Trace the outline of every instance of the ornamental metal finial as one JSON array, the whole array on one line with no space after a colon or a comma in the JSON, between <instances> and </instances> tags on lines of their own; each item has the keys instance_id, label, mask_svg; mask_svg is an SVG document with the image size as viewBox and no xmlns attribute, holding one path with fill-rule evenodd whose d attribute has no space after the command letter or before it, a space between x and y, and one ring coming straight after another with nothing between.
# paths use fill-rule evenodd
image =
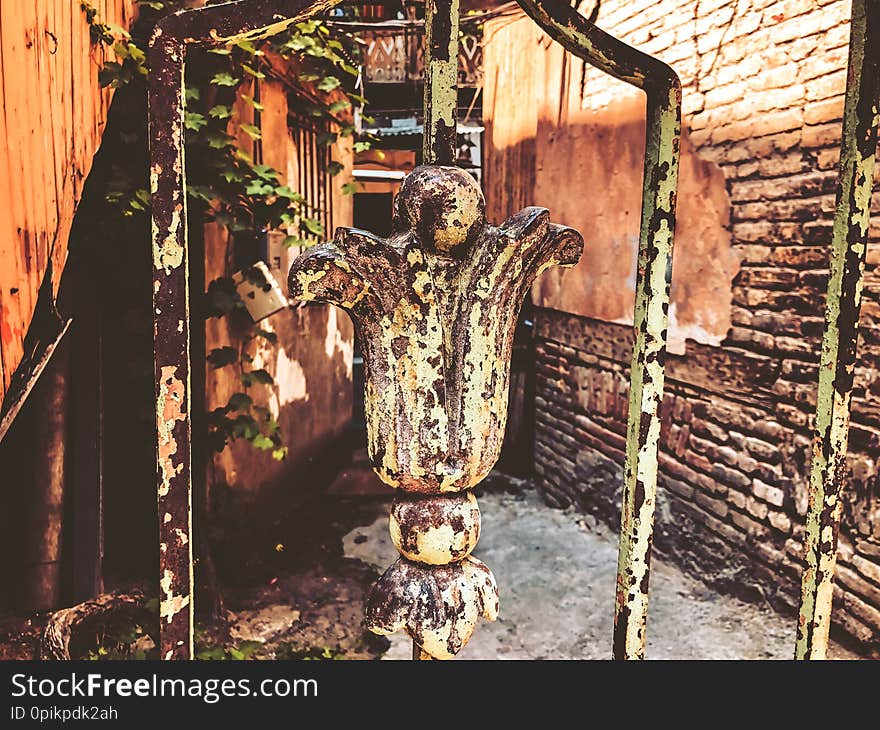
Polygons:
<instances>
[{"instance_id":1,"label":"ornamental metal finial","mask_svg":"<svg viewBox=\"0 0 880 730\"><path fill-rule=\"evenodd\" d=\"M395 203L393 231L387 240L357 229L339 228L333 241L311 248L294 262L288 277L291 298L331 303L350 312L364 353L368 452L374 470L384 483L399 490L391 510L391 537L401 556L376 583L367 599L366 624L374 633L387 634L405 628L424 654L437 659L453 657L467 643L480 615L494 621L498 611L498 593L491 571L471 555L480 535L480 511L470 490L485 477L498 459L505 431L511 350L517 317L523 299L536 275L552 265L573 266L580 256L584 240L575 230L549 222L548 210L530 206L495 228L486 222L484 197L475 179L459 168L421 165L405 177Z\"/></svg>"}]
</instances>

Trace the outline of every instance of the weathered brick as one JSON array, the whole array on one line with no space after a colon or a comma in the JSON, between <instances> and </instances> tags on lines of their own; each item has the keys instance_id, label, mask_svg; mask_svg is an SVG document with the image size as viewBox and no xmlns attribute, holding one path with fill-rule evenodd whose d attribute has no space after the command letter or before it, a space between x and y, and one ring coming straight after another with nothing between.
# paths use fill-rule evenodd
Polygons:
<instances>
[{"instance_id":1,"label":"weathered brick","mask_svg":"<svg viewBox=\"0 0 880 730\"><path fill-rule=\"evenodd\" d=\"M786 534L790 533L791 529L791 522L788 516L780 512L770 511L768 514L768 520L773 527L780 532Z\"/></svg>"},{"instance_id":2,"label":"weathered brick","mask_svg":"<svg viewBox=\"0 0 880 730\"><path fill-rule=\"evenodd\" d=\"M749 513L757 519L762 520L766 518L768 514L768 508L766 504L751 497L747 499L746 508Z\"/></svg>"},{"instance_id":3,"label":"weathered brick","mask_svg":"<svg viewBox=\"0 0 880 730\"><path fill-rule=\"evenodd\" d=\"M843 113L843 97L838 97L809 103L805 106L804 113L804 122L809 125L816 125L841 120Z\"/></svg>"},{"instance_id":4,"label":"weathered brick","mask_svg":"<svg viewBox=\"0 0 880 730\"><path fill-rule=\"evenodd\" d=\"M780 507L784 504L785 494L780 488L767 484L759 479L754 479L752 485L752 491L757 497L774 506Z\"/></svg>"},{"instance_id":5,"label":"weathered brick","mask_svg":"<svg viewBox=\"0 0 880 730\"><path fill-rule=\"evenodd\" d=\"M880 586L880 563L872 561L860 555L856 554L851 557L851 562L854 568L863 576L871 581L876 585Z\"/></svg>"},{"instance_id":6,"label":"weathered brick","mask_svg":"<svg viewBox=\"0 0 880 730\"><path fill-rule=\"evenodd\" d=\"M745 532L750 535L757 535L765 532L766 528L758 522L746 515L737 511L731 510L729 514L732 521L736 526Z\"/></svg>"},{"instance_id":7,"label":"weathered brick","mask_svg":"<svg viewBox=\"0 0 880 730\"><path fill-rule=\"evenodd\" d=\"M747 497L741 492L731 489L728 493L728 502L741 510L746 510Z\"/></svg>"},{"instance_id":8,"label":"weathered brick","mask_svg":"<svg viewBox=\"0 0 880 730\"><path fill-rule=\"evenodd\" d=\"M750 4L725 0L605 0L600 13L602 27L671 62L683 81L683 126L703 163L720 165L730 192L732 243L743 263L731 291L731 328L721 346L688 345L687 356L675 360L675 377L667 380L660 459L661 484L673 511L694 523L693 545L727 545L732 557L749 564L749 580L765 585L787 606L797 602L810 456L811 427L834 206L848 44L850 0L755 0ZM538 366L536 411L536 469L558 503L593 504L594 496L585 481L579 453L600 453L622 462L629 350L603 335L592 338L590 323L580 320L552 338L537 337ZM872 217L862 317L864 325L855 384L853 430L850 442L851 495L841 532L840 562L850 583L836 593L834 621L856 637L869 640L880 609L867 586L880 590L880 518L860 495L872 493L880 446L869 433L880 433L880 334L880 214ZM729 391L722 359L762 352L772 364L769 377L753 390ZM609 99L603 77L588 73L590 100ZM717 373L717 386L704 372L689 382L689 365ZM872 204L880 213L880 165ZM558 341L545 349L544 339Z\"/></svg>"},{"instance_id":9,"label":"weathered brick","mask_svg":"<svg viewBox=\"0 0 880 730\"><path fill-rule=\"evenodd\" d=\"M682 498L689 500L693 499L695 492L694 488L684 482L666 477L663 481L664 486L669 489Z\"/></svg>"},{"instance_id":10,"label":"weathered brick","mask_svg":"<svg viewBox=\"0 0 880 730\"><path fill-rule=\"evenodd\" d=\"M804 126L802 130L802 146L807 149L812 148L823 147L840 144L841 134L841 127L839 123L833 122L814 126L810 125Z\"/></svg>"},{"instance_id":11,"label":"weathered brick","mask_svg":"<svg viewBox=\"0 0 880 730\"><path fill-rule=\"evenodd\" d=\"M805 96L808 101L820 101L843 94L845 89L846 77L846 71L845 68L805 82Z\"/></svg>"},{"instance_id":12,"label":"weathered brick","mask_svg":"<svg viewBox=\"0 0 880 730\"><path fill-rule=\"evenodd\" d=\"M721 464L715 464L711 469L711 475L723 483L735 488L744 489L750 486L751 482L751 478L734 469L728 467Z\"/></svg>"},{"instance_id":13,"label":"weathered brick","mask_svg":"<svg viewBox=\"0 0 880 730\"><path fill-rule=\"evenodd\" d=\"M750 454L763 461L773 464L777 463L780 459L779 446L775 445L755 437L746 437L743 444Z\"/></svg>"}]
</instances>

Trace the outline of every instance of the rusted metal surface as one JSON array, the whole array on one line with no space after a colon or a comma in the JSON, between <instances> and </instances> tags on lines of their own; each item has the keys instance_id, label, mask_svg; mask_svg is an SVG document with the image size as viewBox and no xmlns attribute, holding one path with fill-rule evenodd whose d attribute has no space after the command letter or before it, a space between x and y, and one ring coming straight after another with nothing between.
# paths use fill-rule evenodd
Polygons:
<instances>
[{"instance_id":1,"label":"rusted metal surface","mask_svg":"<svg viewBox=\"0 0 880 730\"><path fill-rule=\"evenodd\" d=\"M657 451L661 425L659 411L662 403L678 169L681 115L681 84L672 68L608 35L562 0L517 0L525 12L556 41L573 54L614 77L645 90L647 98L647 132L634 319L635 340L630 380L630 395L615 611L613 656L617 659L643 658L645 649L649 575L657 478Z\"/></svg>"},{"instance_id":2,"label":"rusted metal surface","mask_svg":"<svg viewBox=\"0 0 880 730\"><path fill-rule=\"evenodd\" d=\"M831 274L828 287L823 341L821 354L809 499L805 539L805 560L795 653L796 659L824 659L828 645L839 525L842 507L842 492L847 479L846 459L863 274L867 245L872 185L878 134L878 106L880 102L880 3L875 0L853 0L851 36L836 208L832 234Z\"/></svg>"},{"instance_id":3,"label":"rusted metal surface","mask_svg":"<svg viewBox=\"0 0 880 730\"><path fill-rule=\"evenodd\" d=\"M577 264L584 242L578 232L550 223L547 209L527 208L496 227L487 224L482 193L473 177L454 167L420 166L405 178L396 202L392 234L387 240L359 230L339 228L333 241L312 248L295 261L289 276L290 295L299 300L329 302L348 311L357 327L365 358L368 449L373 468L382 481L401 492L392 508L391 535L402 556L378 581L367 600L367 627L379 634L405 629L418 645L413 657L451 658L466 644L480 615L493 620L498 611L497 592L490 570L469 555L479 538L480 513L469 491L487 475L499 456L505 430L511 349L517 316L523 299L535 277L549 266Z\"/></svg>"},{"instance_id":4,"label":"rusted metal surface","mask_svg":"<svg viewBox=\"0 0 880 730\"><path fill-rule=\"evenodd\" d=\"M458 56L459 16L459 0L427 0L426 7L424 52L425 56L423 159L424 164L451 165L455 160Z\"/></svg>"},{"instance_id":5,"label":"rusted metal surface","mask_svg":"<svg viewBox=\"0 0 880 730\"><path fill-rule=\"evenodd\" d=\"M159 22L151 39L148 57L150 69L149 100L153 243L154 364L156 381L157 467L157 489L160 536L160 646L162 659L187 659L193 656L192 510L190 326L185 178L183 80L188 45L218 46L244 39L257 40L281 31L289 25L335 5L339 0L245 0L175 13Z\"/></svg>"}]
</instances>

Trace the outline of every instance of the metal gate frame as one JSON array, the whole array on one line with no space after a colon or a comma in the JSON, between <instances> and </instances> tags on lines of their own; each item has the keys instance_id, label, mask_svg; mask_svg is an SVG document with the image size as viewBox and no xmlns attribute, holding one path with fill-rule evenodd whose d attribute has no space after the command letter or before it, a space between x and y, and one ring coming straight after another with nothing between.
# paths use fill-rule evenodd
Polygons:
<instances>
[{"instance_id":1,"label":"metal gate frame","mask_svg":"<svg viewBox=\"0 0 880 730\"><path fill-rule=\"evenodd\" d=\"M185 179L183 78L187 49L191 46L217 46L244 39L259 40L335 5L341 0L240 0L172 14L160 22L151 38L149 91L157 447L157 493L159 517L160 656L164 659L190 659L193 655L193 557L192 553L191 354ZM613 654L616 659L643 658L645 649L649 575L657 481L657 457L664 378L681 118L681 85L675 72L667 65L605 33L562 0L516 0L526 13L555 41L596 68L647 92L647 129L634 322L634 338L615 611ZM852 31L837 206L833 231L831 269L820 372L802 598L796 654L797 658L823 658L827 643L845 461L877 130L880 84L880 0L853 0ZM455 139L456 78L459 0L426 0L425 163L451 164Z\"/></svg>"}]
</instances>

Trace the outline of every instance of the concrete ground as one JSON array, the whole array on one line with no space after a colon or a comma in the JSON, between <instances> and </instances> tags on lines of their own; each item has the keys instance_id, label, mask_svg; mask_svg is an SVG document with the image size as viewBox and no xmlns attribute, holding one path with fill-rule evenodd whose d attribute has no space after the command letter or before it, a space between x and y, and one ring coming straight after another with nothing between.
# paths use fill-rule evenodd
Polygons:
<instances>
[{"instance_id":1,"label":"concrete ground","mask_svg":"<svg viewBox=\"0 0 880 730\"><path fill-rule=\"evenodd\" d=\"M482 537L475 554L493 570L501 592L501 613L496 623L483 622L459 657L463 659L608 659L611 651L613 599L617 554L617 536L591 518L572 512L550 509L541 502L535 491L514 480L512 491L488 493L479 498L483 517ZM752 604L718 594L672 565L655 558L652 571L647 656L656 659L790 659L794 644L794 618L781 616L768 606ZM356 527L342 537L344 556L368 564L381 572L398 556L389 538L387 516L381 515L369 524ZM412 646L406 634L396 634L384 659L410 659ZM836 643L830 650L831 658L859 658Z\"/></svg>"}]
</instances>

